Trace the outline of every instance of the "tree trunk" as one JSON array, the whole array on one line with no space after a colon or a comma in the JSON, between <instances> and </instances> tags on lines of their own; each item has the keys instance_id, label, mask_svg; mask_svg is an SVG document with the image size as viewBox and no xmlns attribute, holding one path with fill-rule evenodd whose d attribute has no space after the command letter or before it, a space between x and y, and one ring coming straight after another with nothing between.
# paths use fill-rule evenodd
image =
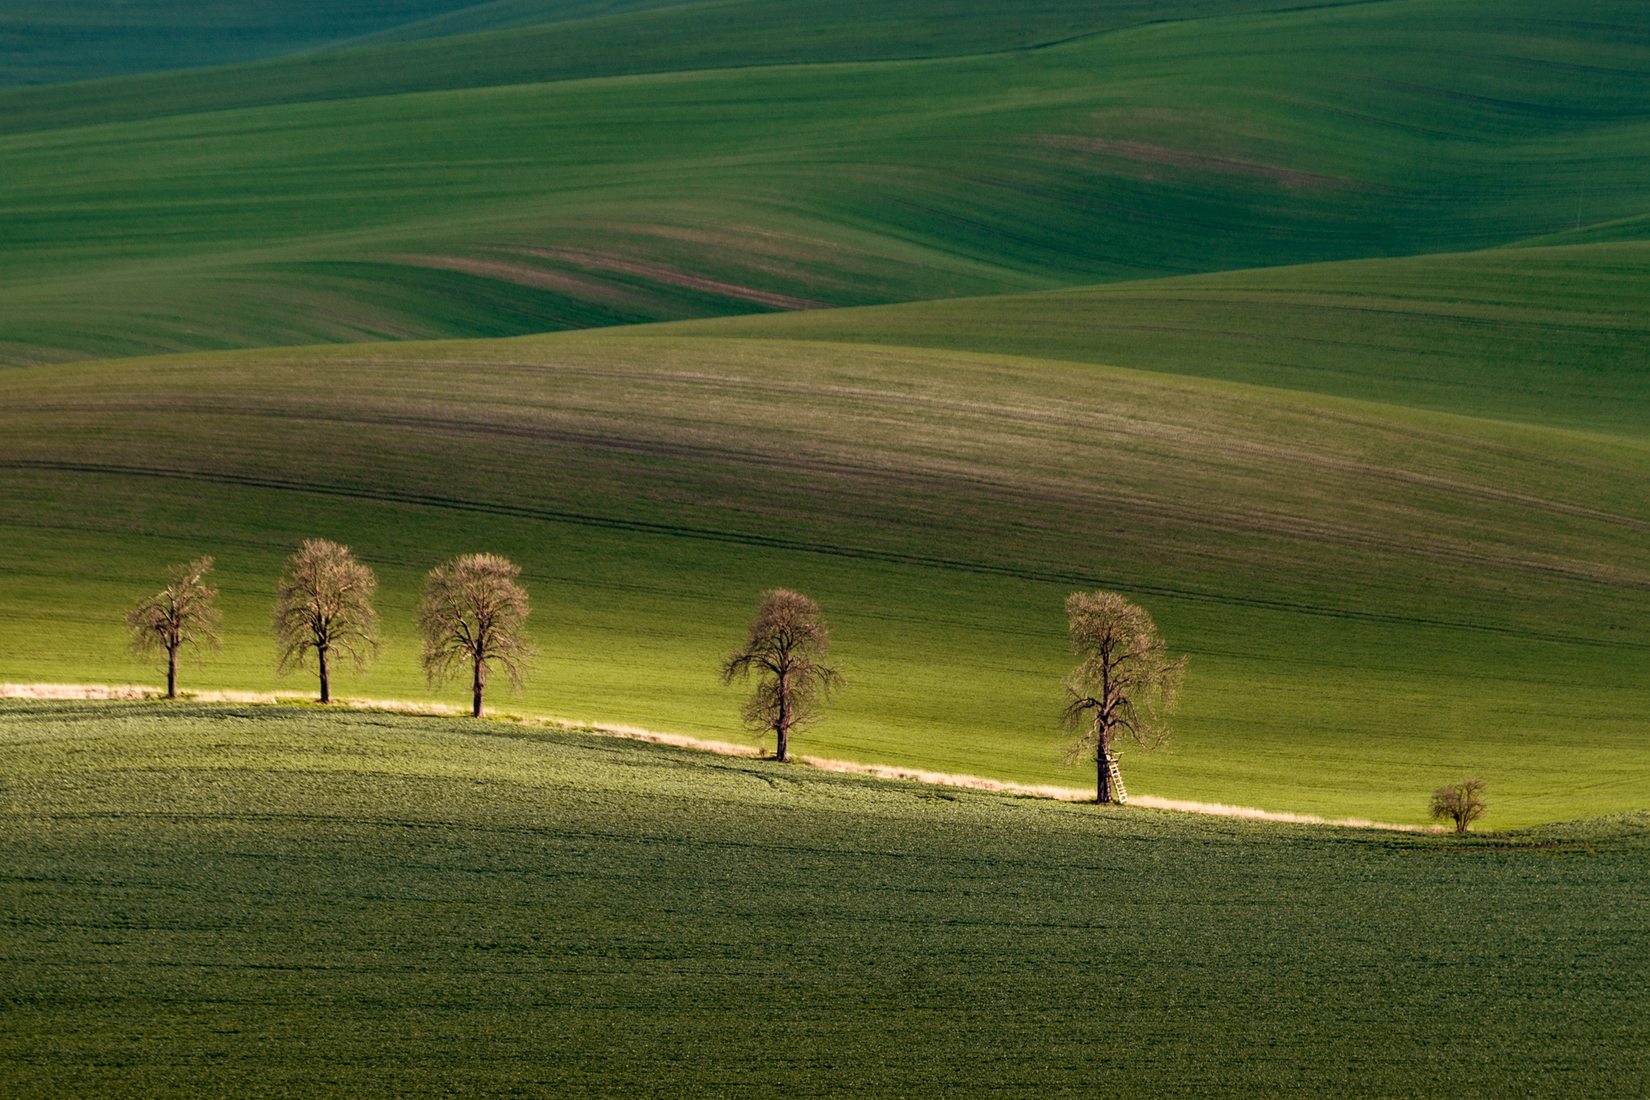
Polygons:
<instances>
[{"instance_id":1,"label":"tree trunk","mask_svg":"<svg viewBox=\"0 0 1650 1100\"><path fill-rule=\"evenodd\" d=\"M320 700L322 704L330 704L330 684L327 647L322 646L317 648L319 672Z\"/></svg>"},{"instance_id":2,"label":"tree trunk","mask_svg":"<svg viewBox=\"0 0 1650 1100\"><path fill-rule=\"evenodd\" d=\"M787 761L789 727L791 723L788 705L788 674L781 672L778 678L778 717L775 725L776 737L776 757L779 762Z\"/></svg>"},{"instance_id":3,"label":"tree trunk","mask_svg":"<svg viewBox=\"0 0 1650 1100\"><path fill-rule=\"evenodd\" d=\"M168 655L167 684L166 699L176 699L177 646L168 646Z\"/></svg>"},{"instance_id":4,"label":"tree trunk","mask_svg":"<svg viewBox=\"0 0 1650 1100\"><path fill-rule=\"evenodd\" d=\"M485 662L478 658L474 661L472 718L482 718L483 710L483 698L485 683Z\"/></svg>"},{"instance_id":5,"label":"tree trunk","mask_svg":"<svg viewBox=\"0 0 1650 1100\"><path fill-rule=\"evenodd\" d=\"M1110 788L1108 740L1102 732L1097 735L1096 755L1097 781L1096 804L1109 804L1112 800L1112 793Z\"/></svg>"}]
</instances>

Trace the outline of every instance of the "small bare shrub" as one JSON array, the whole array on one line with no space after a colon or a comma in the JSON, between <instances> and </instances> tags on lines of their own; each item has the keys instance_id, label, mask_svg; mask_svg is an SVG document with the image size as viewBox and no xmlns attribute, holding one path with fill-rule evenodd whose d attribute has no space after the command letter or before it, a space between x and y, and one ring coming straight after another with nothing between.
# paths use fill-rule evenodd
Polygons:
<instances>
[{"instance_id":1,"label":"small bare shrub","mask_svg":"<svg viewBox=\"0 0 1650 1100\"><path fill-rule=\"evenodd\" d=\"M1455 833L1460 834L1467 832L1471 823L1481 817L1487 807L1483 795L1486 785L1481 778L1468 778L1436 789L1431 796L1431 816L1436 820L1448 820L1453 822Z\"/></svg>"}]
</instances>

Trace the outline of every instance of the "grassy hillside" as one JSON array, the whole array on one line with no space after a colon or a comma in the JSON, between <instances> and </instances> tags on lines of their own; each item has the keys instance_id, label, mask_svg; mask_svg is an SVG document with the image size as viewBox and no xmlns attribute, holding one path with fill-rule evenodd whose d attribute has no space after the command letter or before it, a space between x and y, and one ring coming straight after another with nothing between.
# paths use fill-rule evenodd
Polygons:
<instances>
[{"instance_id":1,"label":"grassy hillside","mask_svg":"<svg viewBox=\"0 0 1650 1100\"><path fill-rule=\"evenodd\" d=\"M166 88L137 83L35 90L2 98L0 207L12 232L0 261L0 361L22 363L159 350L413 336L484 336L655 320L1038 289L1168 274L1482 247L1573 229L1580 199L1588 223L1631 224L1650 204L1643 150L1650 146L1650 45L1639 6L1593 0L1554 20L1547 5L1391 2L1269 13L1209 4L1174 10L1190 17L991 55L832 63L887 39L823 2L781 25L709 18L724 7L647 10L598 18L577 50L553 32L580 66L548 69L525 37L523 68L483 38L385 46L381 65L358 60L169 77ZM973 50L1002 36L1002 20L981 10L934 39L933 52ZM641 33L665 17L693 19L703 59L684 58L679 32ZM685 64L723 66L706 71L621 74ZM223 81L263 91L237 97ZM1044 32L1025 22L1021 45Z\"/></svg>"},{"instance_id":2,"label":"grassy hillside","mask_svg":"<svg viewBox=\"0 0 1650 1100\"><path fill-rule=\"evenodd\" d=\"M469 0L259 0L255 3L244 0L140 0L136 3L105 0L10 0L0 11L0 85L49 83L269 58L311 49L379 32L406 22L421 22L435 15L471 5Z\"/></svg>"},{"instance_id":3,"label":"grassy hillside","mask_svg":"<svg viewBox=\"0 0 1650 1100\"><path fill-rule=\"evenodd\" d=\"M871 9L853 0L496 0L395 27L344 46L260 64L226 65L212 72L154 73L136 80L83 83L80 87L17 91L2 99L11 110L0 131L116 121L282 103L707 69L944 57L1042 48L1078 38L1145 25L1237 16L1289 7L1287 0L1116 0L1100 6L1081 0L1051 0L1006 8L980 0L890 0Z\"/></svg>"},{"instance_id":4,"label":"grassy hillside","mask_svg":"<svg viewBox=\"0 0 1650 1100\"><path fill-rule=\"evenodd\" d=\"M653 9L704 6L697 0L484 0L466 4L453 10L411 21L361 38L365 42L397 42L435 38L453 38L485 31L509 30L519 32L549 24L568 25L591 19L629 14Z\"/></svg>"},{"instance_id":5,"label":"grassy hillside","mask_svg":"<svg viewBox=\"0 0 1650 1100\"><path fill-rule=\"evenodd\" d=\"M1559 246L1235 272L1027 294L764 318L732 318L638 332L642 335L771 338L950 349L1122 366L1642 439L1650 429L1650 245L1634 242Z\"/></svg>"},{"instance_id":6,"label":"grassy hillside","mask_svg":"<svg viewBox=\"0 0 1650 1100\"><path fill-rule=\"evenodd\" d=\"M1117 587L1148 603L1193 666L1177 753L1128 761L1131 780L1148 792L1413 822L1436 783L1482 771L1508 825L1641 806L1650 773L1642 673L1649 646L1650 376L1644 360L1650 37L1638 6L1591 0L1555 19L1547 6L1386 2L1269 12L1244 4L1030 8L1016 17L905 0L882 13L906 35L883 35L836 0L759 7L729 4L480 8L364 54L13 94L2 101L0 360L18 365L167 349L596 328L549 337L33 366L0 374L0 608L29 641L0 652L0 677L98 681L152 675L123 654L117 616L174 561L210 551L222 562L229 644L197 684L269 689L268 597L285 552L309 535L346 540L384 573L385 659L354 694L423 697L409 620L422 572L449 553L496 548L527 567L545 660L520 708L734 737L735 701L711 674L763 586L802 586L825 602L852 682L815 752L1057 782L1061 598L1075 586ZM548 66L532 20L558 14L568 67ZM843 312L810 307L1007 291L1017 294ZM709 317L673 328L626 327L637 321ZM693 19L695 55L669 21Z\"/></svg>"},{"instance_id":7,"label":"grassy hillside","mask_svg":"<svg viewBox=\"0 0 1650 1100\"><path fill-rule=\"evenodd\" d=\"M450 553L489 548L521 560L536 600L543 661L521 708L736 738L736 698L714 680L716 660L738 640L758 589L783 583L815 594L833 622L851 687L803 751L1040 781L1082 782L1059 766L1058 681L1067 664L1059 604L1074 586L1106 585L1144 600L1192 663L1177 752L1128 759L1132 784L1149 793L1398 820L1421 820L1427 790L1464 772L1485 774L1505 825L1641 806L1650 776L1642 671L1650 645L1650 579L1644 556L1650 450L1642 437L1543 428L1162 373L954 351L602 331L528 340L301 350L38 368L0 375L1 609L21 640L0 657L0 679L107 680L154 675L122 654L119 609L156 586L164 564L209 551L222 564L228 648L192 683L268 690L274 684L266 622L279 561L303 536L346 540L382 572L386 656L368 681L345 676L345 693L422 697L410 617L422 572Z\"/></svg>"},{"instance_id":8,"label":"grassy hillside","mask_svg":"<svg viewBox=\"0 0 1650 1100\"><path fill-rule=\"evenodd\" d=\"M737 742L740 695L716 676L764 587L797 587L821 601L846 685L799 753L1069 787L1092 778L1062 765L1063 598L1075 588L1113 588L1146 605L1190 668L1170 750L1122 760L1133 793L1417 824L1440 783L1482 776L1491 806L1480 837L1271 826L861 780L550 729L298 706L0 702L0 1094L845 1093L1624 1096L1650 1093L1644 945L1650 932L1650 320L1650 16L1631 0L1349 0L1037 0L575 0L49 5L27 1L0 22L0 682L160 682L161 669L127 652L121 615L179 560L216 556L225 646L182 672L183 689L308 690L275 675L269 613L283 558L307 536L342 540L378 572L383 649L370 671L334 670L342 697L461 701L420 677L412 618L424 572L451 554L493 550L522 563L539 656L522 695L492 694L494 714L619 723Z\"/></svg>"},{"instance_id":9,"label":"grassy hillside","mask_svg":"<svg viewBox=\"0 0 1650 1100\"><path fill-rule=\"evenodd\" d=\"M1643 941L1650 898L1644 817L1471 842L1246 825L860 781L638 745L461 722L276 710L138 706L0 706L0 924L6 931L0 1079L13 1094L576 1092L675 1095L779 1090L899 1093L1056 1092L1631 1095L1646 1091Z\"/></svg>"}]
</instances>

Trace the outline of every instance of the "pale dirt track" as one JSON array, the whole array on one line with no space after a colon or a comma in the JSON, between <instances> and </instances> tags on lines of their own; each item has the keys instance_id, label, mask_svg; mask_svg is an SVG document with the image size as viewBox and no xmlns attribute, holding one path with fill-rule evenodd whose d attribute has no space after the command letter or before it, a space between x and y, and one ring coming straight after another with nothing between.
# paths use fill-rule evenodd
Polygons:
<instances>
[{"instance_id":1,"label":"pale dirt track","mask_svg":"<svg viewBox=\"0 0 1650 1100\"><path fill-rule=\"evenodd\" d=\"M823 771L1073 802L1090 801L1088 790L1048 785L1026 785L977 776L798 755L796 762ZM1128 804L1145 808L1250 820L1404 832L1436 831L1419 826L1381 822L1358 818L1327 818L1323 816L1133 794ZM730 756L759 757L762 751L748 744L711 740L630 726L508 713L499 718L577 732L588 732ZM140 685L0 683L0 698L69 701L141 700L161 698L158 690ZM466 717L468 708L421 702L359 698L335 700L332 705L345 708L442 717ZM313 695L296 692L205 691L184 693L185 702L261 705L311 702Z\"/></svg>"}]
</instances>

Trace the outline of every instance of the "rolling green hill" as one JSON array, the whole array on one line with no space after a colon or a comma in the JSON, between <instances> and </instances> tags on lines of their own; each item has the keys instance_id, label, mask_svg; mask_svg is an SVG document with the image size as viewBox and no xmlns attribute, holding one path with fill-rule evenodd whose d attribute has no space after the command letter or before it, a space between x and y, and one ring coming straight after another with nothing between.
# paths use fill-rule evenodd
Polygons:
<instances>
[{"instance_id":1,"label":"rolling green hill","mask_svg":"<svg viewBox=\"0 0 1650 1100\"><path fill-rule=\"evenodd\" d=\"M306 51L373 34L407 22L421 23L438 14L471 5L469 0L315 0L189 0L10 0L0 12L0 86L79 80L196 66L220 65Z\"/></svg>"},{"instance_id":2,"label":"rolling green hill","mask_svg":"<svg viewBox=\"0 0 1650 1100\"><path fill-rule=\"evenodd\" d=\"M820 598L834 624L852 687L803 751L1037 781L1082 782L1059 766L1058 683L1065 666L1060 601L1074 586L1120 588L1148 604L1191 667L1179 749L1129 759L1137 790L1185 798L1420 821L1426 792L1459 772L1484 772L1506 825L1640 806L1650 777L1644 682L1650 453L1642 432L1617 431L1632 378L1608 379L1601 398L1576 392L1558 420L1585 431L1193 376L991 353L610 329L520 340L306 349L34 368L0 375L1 611L39 645L12 649L0 660L0 679L144 678L121 650L118 609L156 585L166 563L209 551L219 557L228 608L226 651L195 682L250 690L274 687L266 626L279 560L304 536L349 542L384 574L385 659L342 690L361 695L425 698L409 633L422 572L447 555L477 548L522 561L539 606L537 637L545 652L522 708L724 737L738 737L734 696L715 681L716 659L736 642L760 588L799 586ZM1463 379L1492 362L1493 325L1457 346ZM867 331L950 305L870 312ZM1360 368L1373 377L1383 360L1377 345Z\"/></svg>"},{"instance_id":3,"label":"rolling green hill","mask_svg":"<svg viewBox=\"0 0 1650 1100\"><path fill-rule=\"evenodd\" d=\"M15 92L0 98L0 203L11 237L0 258L0 360L25 363L164 350L426 336L488 336L689 317L1024 291L1182 273L1488 247L1574 229L1579 206L1586 223L1634 226L1649 204L1650 43L1639 6L1591 0L1554 19L1547 4L1389 2L1274 12L1220 3L1163 9L1165 21L1128 25L1144 9L1116 8L1117 29L1046 43L1078 16L1056 5L1005 30L997 8L971 7L930 35L916 3L888 9L916 38L880 53L864 44L895 42L829 3L781 7L718 5L641 10L582 21L580 45L552 26L553 51L523 30L444 39L377 46L372 54ZM669 19L692 20L694 56L679 30L647 31Z\"/></svg>"},{"instance_id":4,"label":"rolling green hill","mask_svg":"<svg viewBox=\"0 0 1650 1100\"><path fill-rule=\"evenodd\" d=\"M341 540L378 572L383 648L370 671L334 670L338 696L426 704L467 694L423 682L412 620L424 572L452 554L492 550L522 564L538 656L521 695L491 694L492 722L301 706L0 701L0 1092L22 1095L758 1094L1639 1095L1650 1092L1644 948L1650 887L1650 17L1636 0L1029 0L489 0L19 2L0 14L0 683L159 684L161 670L127 652L121 615L179 560L216 557L224 648L182 671L184 691L307 692L307 677L277 678L269 615L283 559L306 537ZM1189 669L1170 749L1123 756L1131 793L1419 826L1440 783L1481 775L1490 805L1479 836L1262 824L861 779L570 732L547 718L752 743L718 671L765 587L798 587L822 603L846 687L793 747L804 755L1072 788L1091 778L1062 764L1063 598L1099 586L1144 603Z\"/></svg>"},{"instance_id":5,"label":"rolling green hill","mask_svg":"<svg viewBox=\"0 0 1650 1100\"><path fill-rule=\"evenodd\" d=\"M1459 414L1645 439L1650 425L1650 244L1630 242L1544 247L1236 272L1026 294L764 318L733 318L636 331L641 335L771 338L947 349L1132 367Z\"/></svg>"},{"instance_id":6,"label":"rolling green hill","mask_svg":"<svg viewBox=\"0 0 1650 1100\"><path fill-rule=\"evenodd\" d=\"M227 650L195 683L269 690L268 596L285 552L309 535L347 540L384 575L386 658L352 693L422 698L409 619L422 572L449 553L495 548L527 566L545 659L520 709L733 737L734 700L711 675L761 587L794 584L825 602L853 684L810 752L1058 783L1059 602L1074 586L1114 586L1146 602L1193 664L1177 753L1128 761L1137 788L1166 795L1413 822L1437 782L1483 771L1507 825L1641 806L1650 772L1646 722L1650 379L1645 360L1650 38L1639 7L1597 0L1566 7L1396 1L1284 10L1253 4L1031 6L1010 19L982 5L891 4L869 23L849 4L793 5L490 6L350 50L248 66L7 92L1 102L0 359L29 367L0 373L0 610L30 642L0 651L6 680L125 680L150 673L123 654L117 616L176 559L217 554L229 609ZM550 336L61 363L94 354L450 335L484 336L580 328Z\"/></svg>"},{"instance_id":7,"label":"rolling green hill","mask_svg":"<svg viewBox=\"0 0 1650 1100\"><path fill-rule=\"evenodd\" d=\"M1289 8L1286 0L1114 0L1101 6L1081 0L1049 0L1007 8L980 0L889 0L870 9L855 0L497 0L469 6L295 57L258 64L225 65L213 72L151 73L138 80L89 82L77 87L14 92L5 100L13 111L0 130L79 121L103 122L279 103L706 69L943 57L1044 48L1071 40L1140 26L1243 15ZM38 48L51 40L32 27L27 42ZM172 32L163 15L151 10L146 18Z\"/></svg>"},{"instance_id":8,"label":"rolling green hill","mask_svg":"<svg viewBox=\"0 0 1650 1100\"><path fill-rule=\"evenodd\" d=\"M0 926L6 930L0 1081L27 1095L589 1093L672 1096L741 1093L1197 1092L1201 1095L1638 1095L1646 1090L1650 1019L1641 1010L1650 905L1645 815L1470 841L1248 824L831 777L801 769L493 724L287 709L0 704Z\"/></svg>"}]
</instances>

